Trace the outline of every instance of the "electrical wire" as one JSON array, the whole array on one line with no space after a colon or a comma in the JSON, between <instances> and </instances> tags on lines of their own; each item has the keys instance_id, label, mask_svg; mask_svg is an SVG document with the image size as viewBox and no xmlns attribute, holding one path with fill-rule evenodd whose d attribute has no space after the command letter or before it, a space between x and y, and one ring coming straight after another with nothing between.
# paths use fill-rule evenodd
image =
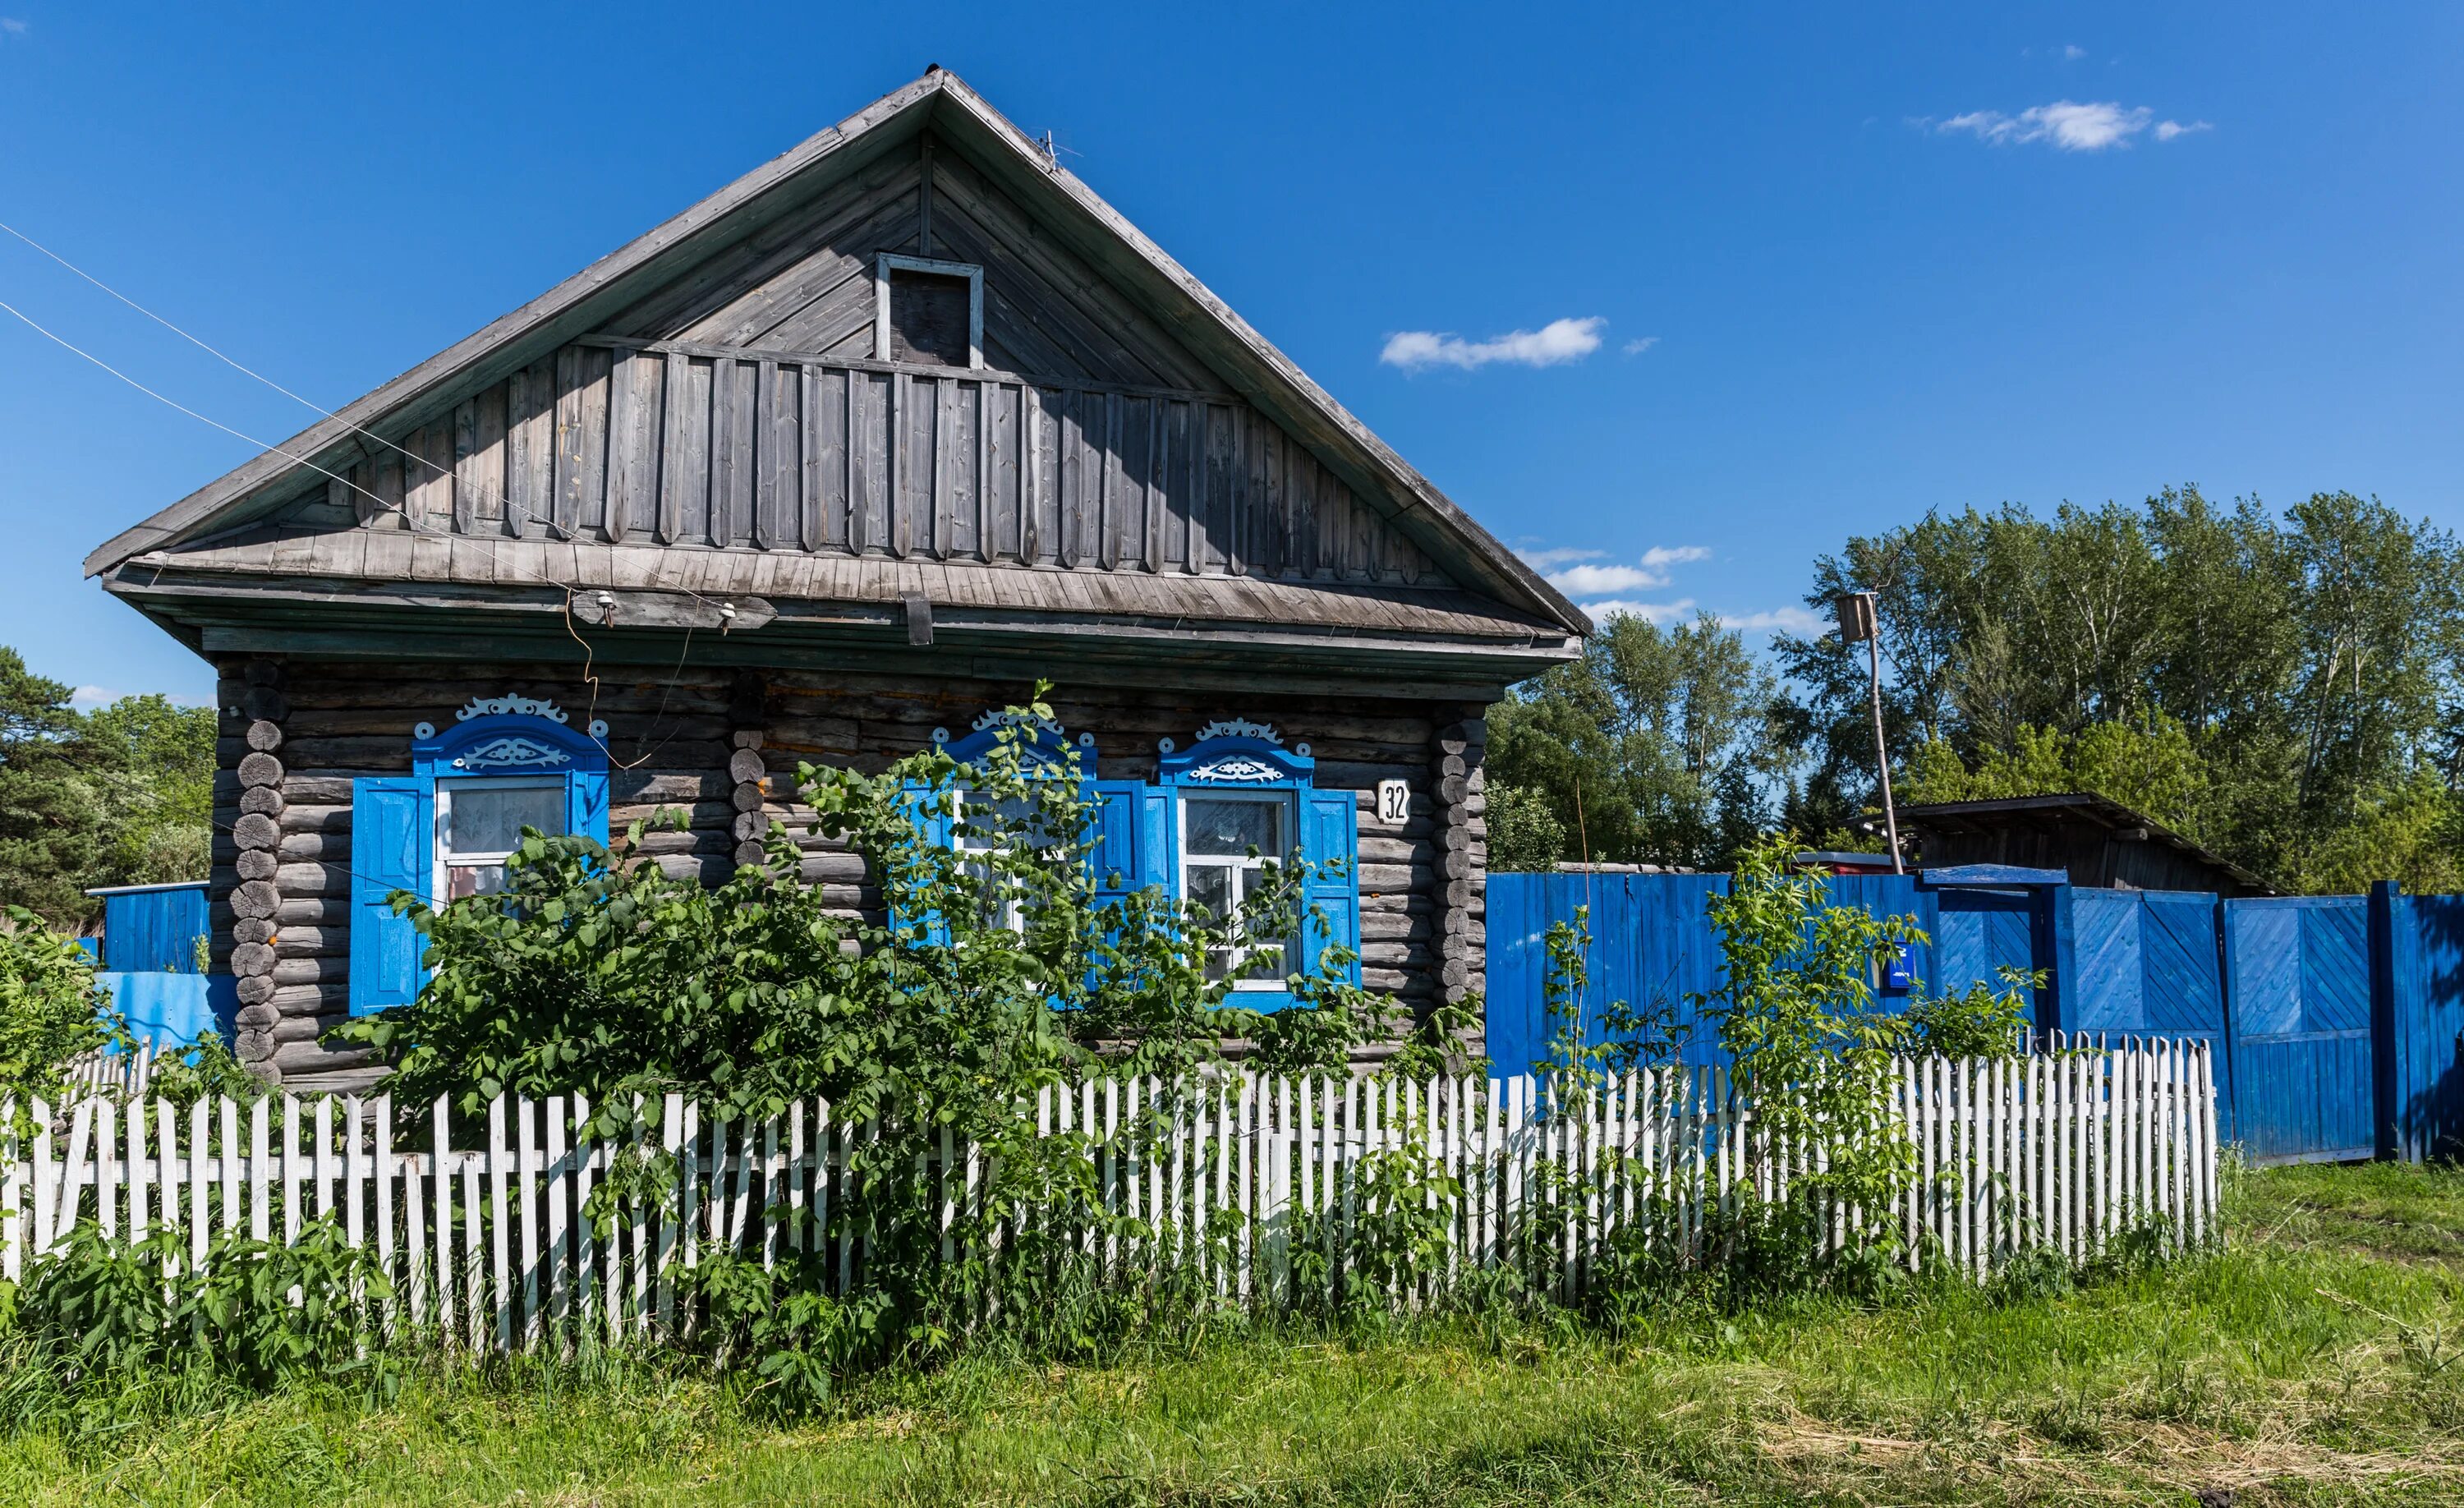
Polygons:
<instances>
[{"instance_id":1,"label":"electrical wire","mask_svg":"<svg viewBox=\"0 0 2464 1508\"><path fill-rule=\"evenodd\" d=\"M399 515L412 533L437 534L402 505L393 503L352 479L275 445L269 444L172 399L37 321L12 304L0 299L0 308L37 333L155 401L270 454L279 455L364 497L379 511ZM1 229L111 297L260 383L422 466L433 469L426 458L361 425L346 420L249 366L124 294L4 221ZM584 589L519 561L507 562L495 544L483 537L449 532L442 537L468 540L485 552L493 566L504 566L564 594L562 616L567 632L584 650L583 681L590 688L589 710L595 713L601 683L594 671L595 651L573 623L572 598ZM720 609L723 633L734 606L678 583L673 589L693 601ZM631 762L619 760L603 740L598 741L612 762L627 770L648 760L666 738ZM499 490L493 494L506 515L529 515ZM682 655L669 684L671 689L685 667ZM473 489L485 496L493 491L482 484ZM455 486L470 485L457 475Z\"/></svg>"}]
</instances>

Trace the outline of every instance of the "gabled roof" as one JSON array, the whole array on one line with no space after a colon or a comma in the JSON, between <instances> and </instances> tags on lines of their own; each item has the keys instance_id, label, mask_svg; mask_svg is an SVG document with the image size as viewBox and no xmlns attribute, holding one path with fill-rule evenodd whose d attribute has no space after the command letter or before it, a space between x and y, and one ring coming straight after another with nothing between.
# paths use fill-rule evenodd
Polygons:
<instances>
[{"instance_id":1,"label":"gabled roof","mask_svg":"<svg viewBox=\"0 0 2464 1508\"><path fill-rule=\"evenodd\" d=\"M1447 498L1206 287L955 76L937 67L727 186L450 348L96 549L84 562L88 575L110 573L139 557L247 528L326 483L319 468L339 470L363 454L361 429L397 430L437 416L475 385L495 382L592 331L597 319L787 213L928 129L957 143L1060 237L1221 375L1234 391L1287 430L1348 484L1400 505L1393 521L1463 586L1573 635L1590 632L1588 617Z\"/></svg>"}]
</instances>

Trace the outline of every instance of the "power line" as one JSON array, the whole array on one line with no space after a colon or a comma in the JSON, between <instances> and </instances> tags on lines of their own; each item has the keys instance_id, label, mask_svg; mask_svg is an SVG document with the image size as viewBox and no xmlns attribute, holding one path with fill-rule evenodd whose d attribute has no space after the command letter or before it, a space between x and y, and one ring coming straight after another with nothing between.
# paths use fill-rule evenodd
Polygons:
<instances>
[{"instance_id":1,"label":"power line","mask_svg":"<svg viewBox=\"0 0 2464 1508\"><path fill-rule=\"evenodd\" d=\"M397 514L413 533L436 534L404 506L389 501L368 488L308 458L262 441L172 399L40 323L7 300L0 300L0 308L42 336L157 402L270 454L279 455L368 499L379 511ZM436 470L424 458L364 426L350 422L253 370L170 320L141 304L3 221L2 229L102 292L259 382L430 470ZM591 709L595 710L600 680L591 670L596 652L573 623L572 598L582 589L521 561L513 561L513 571L564 593L562 615L567 632L584 651L583 680L591 688ZM719 601L680 583L672 588L690 599L720 609L723 633L733 613L733 602ZM483 537L449 532L443 537L466 539L482 549L495 567L508 564L494 543ZM665 689L670 691L680 679L691 645L691 632ZM622 769L647 761L657 746L631 762L619 761L603 739L600 747ZM518 512L503 492L494 492L499 506L510 514ZM455 486L469 485L456 475Z\"/></svg>"}]
</instances>

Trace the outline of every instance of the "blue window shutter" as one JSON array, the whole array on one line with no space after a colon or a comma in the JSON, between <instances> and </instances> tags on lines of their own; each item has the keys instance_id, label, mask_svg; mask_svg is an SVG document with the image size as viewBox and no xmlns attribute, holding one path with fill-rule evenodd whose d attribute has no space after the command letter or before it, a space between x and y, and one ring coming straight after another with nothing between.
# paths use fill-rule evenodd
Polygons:
<instances>
[{"instance_id":1,"label":"blue window shutter","mask_svg":"<svg viewBox=\"0 0 2464 1508\"><path fill-rule=\"evenodd\" d=\"M1135 781L1090 781L1085 789L1092 801L1093 842L1089 857L1095 898L1099 905L1121 898L1151 884L1144 856L1151 845L1143 841L1145 796L1149 788Z\"/></svg>"},{"instance_id":2,"label":"blue window shutter","mask_svg":"<svg viewBox=\"0 0 2464 1508\"><path fill-rule=\"evenodd\" d=\"M938 791L939 809L930 806L937 796L933 787L921 782L910 781L904 786L902 798L926 846L949 849L956 844L955 821L948 809L949 790ZM892 903L888 916L892 929L914 925L923 927L927 943L945 947L949 943L948 929L937 915L913 917Z\"/></svg>"},{"instance_id":3,"label":"blue window shutter","mask_svg":"<svg viewBox=\"0 0 2464 1508\"><path fill-rule=\"evenodd\" d=\"M355 779L352 826L353 897L350 929L349 1010L355 1016L409 1003L419 994L424 976L421 960L426 941L407 917L395 913L388 897L398 889L428 898L432 862L432 785L419 777L381 777Z\"/></svg>"},{"instance_id":4,"label":"blue window shutter","mask_svg":"<svg viewBox=\"0 0 2464 1508\"><path fill-rule=\"evenodd\" d=\"M1339 944L1354 955L1344 975L1354 985L1360 982L1358 887L1356 854L1356 801L1351 791L1302 791L1302 854L1315 865L1329 865L1339 860L1339 874L1318 869L1305 886L1304 901L1309 911L1304 922L1304 972L1314 973L1325 949Z\"/></svg>"},{"instance_id":5,"label":"blue window shutter","mask_svg":"<svg viewBox=\"0 0 2464 1508\"><path fill-rule=\"evenodd\" d=\"M609 788L607 772L603 769L575 771L567 776L568 810L568 830L571 834L590 837L605 844L609 841Z\"/></svg>"},{"instance_id":6,"label":"blue window shutter","mask_svg":"<svg viewBox=\"0 0 2464 1508\"><path fill-rule=\"evenodd\" d=\"M1175 827L1171 791L1161 787L1127 782L1138 795L1137 882L1140 887L1155 886L1170 897L1178 894L1176 871L1177 832Z\"/></svg>"}]
</instances>

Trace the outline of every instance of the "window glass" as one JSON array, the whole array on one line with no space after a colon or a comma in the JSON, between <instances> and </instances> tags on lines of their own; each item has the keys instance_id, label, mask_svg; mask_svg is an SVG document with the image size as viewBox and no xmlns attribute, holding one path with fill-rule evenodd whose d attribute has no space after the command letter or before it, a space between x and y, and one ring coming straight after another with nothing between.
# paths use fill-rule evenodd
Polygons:
<instances>
[{"instance_id":1,"label":"window glass","mask_svg":"<svg viewBox=\"0 0 2464 1508\"><path fill-rule=\"evenodd\" d=\"M1229 918L1265 884L1267 866L1287 859L1287 802L1280 796L1268 797L1192 797L1182 800L1183 897L1218 919ZM1279 989L1287 968L1285 939L1251 941L1236 937L1209 951L1208 977L1218 979L1234 976L1236 989Z\"/></svg>"},{"instance_id":2,"label":"window glass","mask_svg":"<svg viewBox=\"0 0 2464 1508\"><path fill-rule=\"evenodd\" d=\"M1058 846L1046 836L1042 804L1034 796L1020 795L995 799L963 787L957 790L957 821L954 825L956 844L962 855L972 856L967 863L968 872L986 888L985 914L987 923L1017 933L1024 930L1024 916L1018 895L993 893L997 876L987 857L1009 843L1023 841L1048 853Z\"/></svg>"},{"instance_id":3,"label":"window glass","mask_svg":"<svg viewBox=\"0 0 2464 1508\"><path fill-rule=\"evenodd\" d=\"M966 368L972 361L971 279L907 269L891 270L889 286L891 360Z\"/></svg>"},{"instance_id":4,"label":"window glass","mask_svg":"<svg viewBox=\"0 0 2464 1508\"><path fill-rule=\"evenodd\" d=\"M505 882L504 861L518 844L525 825L553 836L566 831L566 799L562 783L484 784L447 781L438 783L438 847L443 869L443 899L499 892Z\"/></svg>"}]
</instances>

